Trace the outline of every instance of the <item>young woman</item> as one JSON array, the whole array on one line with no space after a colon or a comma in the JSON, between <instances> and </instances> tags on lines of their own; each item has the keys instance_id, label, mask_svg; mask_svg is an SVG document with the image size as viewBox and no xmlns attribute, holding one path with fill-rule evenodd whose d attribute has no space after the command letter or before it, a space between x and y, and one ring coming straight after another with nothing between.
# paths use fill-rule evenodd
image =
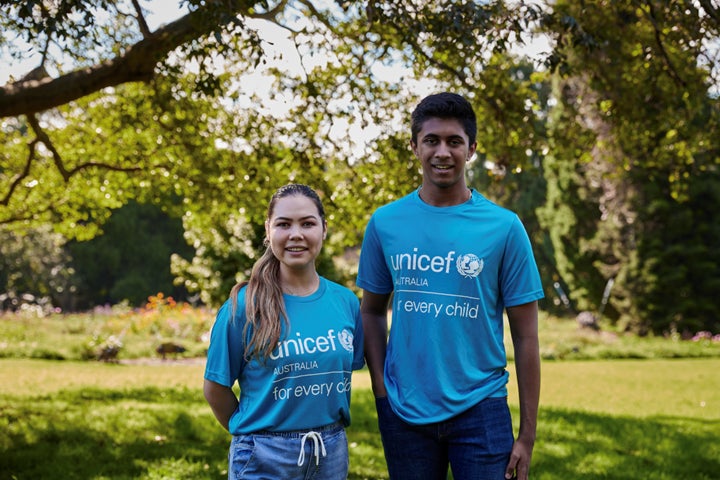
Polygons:
<instances>
[{"instance_id":1,"label":"young woman","mask_svg":"<svg viewBox=\"0 0 720 480\"><path fill-rule=\"evenodd\" d=\"M327 233L327 226L323 205L316 192L305 185L289 184L278 189L271 198L265 223L267 249L254 266L249 281L235 286L228 299L218 312L212 332L204 378L204 394L217 420L233 435L229 453L228 479L346 479L348 471L348 447L344 428L350 423L350 386L352 370L363 367L363 339L358 300L352 291L317 275L315 262ZM231 388L237 380L240 390L239 399Z\"/></svg>"}]
</instances>

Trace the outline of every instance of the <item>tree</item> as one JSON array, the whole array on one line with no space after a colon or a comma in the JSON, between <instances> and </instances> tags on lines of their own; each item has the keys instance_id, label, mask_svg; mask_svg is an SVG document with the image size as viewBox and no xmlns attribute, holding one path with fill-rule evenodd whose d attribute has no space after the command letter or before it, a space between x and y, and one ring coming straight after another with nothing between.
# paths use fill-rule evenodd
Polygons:
<instances>
[{"instance_id":1,"label":"tree","mask_svg":"<svg viewBox=\"0 0 720 480\"><path fill-rule=\"evenodd\" d=\"M111 305L125 301L134 307L144 306L150 294L162 293L178 300L186 300L187 295L184 289L176 287L170 268L170 258L173 253L182 258L192 258L192 250L183 239L182 221L170 218L154 205L140 204L133 201L115 211L104 227L104 234L85 242L70 242L67 249L72 255L72 264L79 280L77 309L82 309L105 304Z\"/></svg>"},{"instance_id":2,"label":"tree","mask_svg":"<svg viewBox=\"0 0 720 480\"><path fill-rule=\"evenodd\" d=\"M265 202L276 185L299 180L317 187L328 204L333 232L325 250L333 260L351 257L372 208L414 189L419 177L407 145L408 114L418 98L431 90L457 89L469 96L479 114L478 157L472 180L501 202L523 212L535 245L549 297L555 281L566 287L575 308L599 311L608 280L616 282L604 315L623 326L639 332L718 328L710 289L716 285L719 260L711 247L717 212L706 220L686 212L713 201L718 172L718 68L716 52L720 14L713 2L636 0L585 2L479 2L431 1L316 2L305 0L267 2L189 1L186 15L152 32L139 2L3 2L1 49L12 50L20 38L42 57L39 79L19 80L0 89L0 202L0 223L16 230L49 223L66 236L82 240L96 235L112 212L132 199L155 204L183 219L186 235L197 252L193 261L176 260L174 272L187 288L201 290L209 303L221 300L230 284L243 278L261 246ZM514 52L540 26L553 47L543 72ZM340 280L352 278L352 271L328 263L328 270ZM292 48L281 51L270 48L286 36ZM250 77L262 76L262 88L249 88ZM64 84L69 96L47 94ZM274 38L256 29L260 24L275 31ZM533 211L544 195L544 208ZM679 291L684 301L672 300Z\"/></svg>"},{"instance_id":3,"label":"tree","mask_svg":"<svg viewBox=\"0 0 720 480\"><path fill-rule=\"evenodd\" d=\"M424 76L439 73L472 86L483 54L465 47L467 65L433 47L436 42L455 49L459 33L468 28L497 52L505 49L508 19L513 12L500 2L479 6L376 2L365 7L345 1L323 9L309 1L266 3L220 2L189 2L190 13L151 33L138 3L69 1L50 7L41 2L25 5L3 2L3 48L12 49L11 33L21 36L42 56L42 68L56 69L59 75L7 84L0 92L0 115L21 115L3 122L2 153L0 222L19 230L29 225L51 223L69 238L88 239L98 234L111 212L131 199L155 203L183 217L188 235L200 252L193 265L177 260L176 271L189 287L200 287L210 299L247 270L263 235L254 228L238 243L231 240L239 233L233 225L262 225L261 207L279 182L304 181L321 190L341 228L328 245L328 253L338 257L357 244L372 206L410 191L418 177L411 165L405 129L410 106L420 93L413 93L412 72L406 71L407 82L381 79L372 70L411 64ZM288 99L282 115L261 107L266 100L235 82L262 66L263 43L250 24L254 19L275 24L288 34L303 62L298 70L267 69L274 99ZM379 129L373 144L368 144L356 136L369 128ZM74 70L64 73L58 52L52 56L55 44ZM384 145L398 150L379 154L375 147ZM382 166L388 166L389 185L384 185ZM179 196L183 201L178 209L169 200ZM217 59L222 60L222 72L212 70ZM197 73L188 74L187 65L198 64ZM239 209L233 198L249 200ZM407 44L421 53L419 63ZM488 98L486 103L497 110L496 100ZM518 149L515 141L501 144ZM468 47L475 41L462 37ZM50 93L61 87L63 95Z\"/></svg>"},{"instance_id":4,"label":"tree","mask_svg":"<svg viewBox=\"0 0 720 480\"><path fill-rule=\"evenodd\" d=\"M5 228L0 228L0 310L18 310L24 307L39 308L41 313L46 313L54 307L65 309L73 309L78 288L79 280L71 264L71 258L64 248L65 240L61 235L54 233L49 224L26 232L25 236L20 237Z\"/></svg>"},{"instance_id":5,"label":"tree","mask_svg":"<svg viewBox=\"0 0 720 480\"><path fill-rule=\"evenodd\" d=\"M708 301L706 285L718 285L720 256L706 241L718 222L717 196L707 194L711 184L718 188L720 140L716 134L720 112L717 95L718 65L712 61L712 49L718 35L718 9L709 2L679 2L627 1L586 3L558 2L547 28L557 34L556 57L562 59L563 73L556 92L561 104L551 139L556 162L548 161L548 202L542 218L550 231L557 254L558 266L572 285L571 295L586 308L597 310L604 280L616 279L609 313L630 329L643 333L694 332L701 328L717 330L717 302ZM699 220L696 211L708 212L707 220ZM552 217L561 211L562 222Z\"/></svg>"},{"instance_id":6,"label":"tree","mask_svg":"<svg viewBox=\"0 0 720 480\"><path fill-rule=\"evenodd\" d=\"M68 0L60 2L23 2L3 1L3 34L2 46L15 56L23 55L24 47L17 48L12 41L24 37L31 50L42 53L41 64L19 80L0 88L0 117L30 115L61 106L107 87L113 87L128 82L148 82L154 77L159 66L168 60L171 53L180 47L184 47L191 58L200 57L202 68L207 66L203 57L208 46L195 42L213 35L218 42L217 51L239 45L248 46L243 35L235 35L246 29L240 19L254 16L252 2L228 1L188 2L191 11L177 20L150 31L145 18L146 12L137 0L130 2L98 2L82 0ZM62 58L53 58L52 45L59 45L59 56L67 55L81 67L53 78L48 73L49 64L61 68ZM272 10L261 15L273 15Z\"/></svg>"},{"instance_id":7,"label":"tree","mask_svg":"<svg viewBox=\"0 0 720 480\"><path fill-rule=\"evenodd\" d=\"M60 213L49 205L29 212L20 206L35 197L26 190L36 187L41 171L53 170L51 183L55 190L66 188L74 176L101 177L108 173L118 179L149 171L145 164L129 157L124 161L100 161L92 152L81 159L70 159L47 132L48 122L61 123L67 121L61 117L86 106L89 98L94 102L114 102L119 86L129 81L151 85L165 77L171 83L195 61L199 70L195 78L195 92L228 94L234 84L216 75L213 62L221 58L227 71L230 64L238 78L254 70L263 59L262 42L250 21L271 22L287 32L306 63L316 57L324 60L293 75L275 69L276 94L298 95L303 114L309 110L322 113L323 129L341 121L380 125L392 124L394 107L403 107L391 97L413 96L394 82L381 81L370 69L390 63L413 64L423 76L446 74L463 83L471 91L475 90L475 73L482 70L484 51L477 48L477 42L497 53L504 50L526 23L523 18L536 16L536 8L508 8L501 2L462 5L440 2L417 7L414 2L371 2L364 7L343 1L324 9L309 1L286 2L190 1L188 14L151 32L139 2L92 2L85 0L67 0L58 4L41 2L2 2L2 47L18 57L30 50L41 54L40 75L31 75L0 88L0 117L22 117L4 124L5 142L16 147L4 155L0 222L18 224L22 222L55 220L83 207L81 192L75 192L73 204L66 204ZM500 98L488 97L484 99L499 115L504 115ZM125 201L121 196L106 207L115 209ZM107 218L95 210L99 223ZM53 68L59 72L57 76L46 75ZM503 152L499 156L510 158L510 152ZM342 101L350 107L334 106ZM28 45L14 43L22 38ZM454 50L461 55L447 55ZM69 62L71 71L64 71Z\"/></svg>"}]
</instances>

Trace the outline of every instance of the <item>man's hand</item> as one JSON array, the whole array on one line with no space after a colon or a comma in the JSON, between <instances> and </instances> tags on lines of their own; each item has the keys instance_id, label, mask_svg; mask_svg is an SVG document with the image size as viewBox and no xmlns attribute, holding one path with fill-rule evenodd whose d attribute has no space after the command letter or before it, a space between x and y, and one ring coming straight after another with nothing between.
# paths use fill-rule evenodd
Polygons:
<instances>
[{"instance_id":1,"label":"man's hand","mask_svg":"<svg viewBox=\"0 0 720 480\"><path fill-rule=\"evenodd\" d=\"M531 459L534 442L518 439L513 445L509 462L506 468L505 478L508 479L528 480Z\"/></svg>"}]
</instances>

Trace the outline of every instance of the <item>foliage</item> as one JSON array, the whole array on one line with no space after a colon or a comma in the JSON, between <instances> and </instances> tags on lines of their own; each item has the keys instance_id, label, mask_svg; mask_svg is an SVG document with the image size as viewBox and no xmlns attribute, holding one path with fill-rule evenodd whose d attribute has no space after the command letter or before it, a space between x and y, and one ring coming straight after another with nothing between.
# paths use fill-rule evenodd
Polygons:
<instances>
[{"instance_id":1,"label":"foliage","mask_svg":"<svg viewBox=\"0 0 720 480\"><path fill-rule=\"evenodd\" d=\"M197 308L185 303L178 303L171 297L159 293L150 297L144 308L134 309L122 304L105 308L99 307L86 314L53 314L42 316L22 312L15 314L5 313L0 316L0 330L3 340L0 344L0 358L49 358L69 360L96 359L104 347L113 345L121 347L116 359L120 361L141 358L159 358L155 348L164 343L172 342L182 346L187 350L181 356L196 357L204 355L208 345L210 329L214 320L214 313L206 308Z\"/></svg>"},{"instance_id":2,"label":"foliage","mask_svg":"<svg viewBox=\"0 0 720 480\"><path fill-rule=\"evenodd\" d=\"M639 275L645 282L638 286L646 307L642 317L645 328L658 332L678 331L687 336L704 329L720 333L720 304L715 297L720 288L720 253L714 245L720 233L720 215L717 209L720 205L720 171L710 171L702 175L694 176L687 187L688 200L680 204L659 194L646 210L650 233L642 236L638 246L642 262ZM659 181L655 184L667 194L671 187L667 183Z\"/></svg>"},{"instance_id":3,"label":"foliage","mask_svg":"<svg viewBox=\"0 0 720 480\"><path fill-rule=\"evenodd\" d=\"M57 306L63 308L71 306L79 281L71 264L71 258L64 248L65 240L63 236L52 231L50 225L43 225L29 230L23 235L18 235L9 229L0 227L0 293L0 310L40 309L41 313L50 311Z\"/></svg>"},{"instance_id":4,"label":"foliage","mask_svg":"<svg viewBox=\"0 0 720 480\"><path fill-rule=\"evenodd\" d=\"M181 257L192 257L192 250L184 241L181 220L167 217L159 208L152 205L140 205L132 201L116 211L104 226L102 235L85 242L71 242L67 249L71 252L75 270L82 281L76 310L85 310L94 306L108 304L113 305L127 300L131 306L142 306L147 300L147 292L160 290L176 298L180 295L186 296L184 290L174 287L170 267L170 260L172 253Z\"/></svg>"},{"instance_id":5,"label":"foliage","mask_svg":"<svg viewBox=\"0 0 720 480\"><path fill-rule=\"evenodd\" d=\"M588 92L575 90L572 82L554 83L555 94L566 101L554 109L548 121L549 153L544 159L543 165L544 177L547 182L545 203L537 212L540 225L547 230L557 270L551 281L561 284L568 293L574 312L585 310L597 311L604 282L603 274L596 265L601 253L590 247L589 242L595 234L601 219L600 201L602 193L589 178L603 176L591 171L589 166L599 164L592 156L594 137L581 122L571 120L582 117L574 105L575 98L586 98ZM617 239L608 238L601 246L608 251L604 263L611 265L616 262L611 253L616 247ZM606 219L611 223L621 215L617 212ZM617 272L610 271L611 276Z\"/></svg>"},{"instance_id":6,"label":"foliage","mask_svg":"<svg viewBox=\"0 0 720 480\"><path fill-rule=\"evenodd\" d=\"M598 311L603 286L611 278L615 283L606 315L617 320L619 325L639 333L669 333L674 330L691 332L699 328L716 329L717 307L707 296L705 285L716 286L720 275L718 254L703 245L707 235L717 223L718 198L705 193L711 184L717 189L720 145L716 133L720 111L717 96L717 64L707 60L718 32L717 10L704 1L700 10L694 2L644 2L625 1L584 4L557 2L553 17L545 24L558 38L556 53L562 57L565 76L559 79L556 92L560 105L550 133L551 156L548 160L548 198L542 214L543 224L550 232L560 272L579 308ZM700 219L691 213L702 203L710 211L698 236L688 234L689 225Z\"/></svg>"},{"instance_id":7,"label":"foliage","mask_svg":"<svg viewBox=\"0 0 720 480\"><path fill-rule=\"evenodd\" d=\"M174 287L170 267L170 256L174 252L185 257L192 257L192 249L184 242L181 222L168 217L158 207L131 202L116 212L104 227L102 234L86 242L70 241L47 225L29 230L22 236L2 228L0 280L0 307L4 310L17 310L21 308L36 308L49 312L57 308L65 312L85 310L98 305L113 304L129 301L132 306L141 306L147 299L147 293L160 289L178 297L187 298L187 293L180 287Z\"/></svg>"},{"instance_id":8,"label":"foliage","mask_svg":"<svg viewBox=\"0 0 720 480\"><path fill-rule=\"evenodd\" d=\"M147 304L139 310L123 305L97 309L87 314L55 314L39 316L29 311L0 314L0 358L46 358L72 360L97 359L102 348L113 344L121 346L117 358L121 363L155 358L160 359L155 350L161 343L172 342L187 349L179 358L192 358L203 357L208 345L210 329L214 321L214 312L204 307L194 307L160 294L149 297ZM540 320L541 358L548 360L699 358L720 358L720 336L699 330L693 337L683 337L679 332L665 337L649 335L642 338L614 330L605 321L600 331L579 328L575 322L542 313ZM507 326L505 345L510 360L515 357Z\"/></svg>"},{"instance_id":9,"label":"foliage","mask_svg":"<svg viewBox=\"0 0 720 480\"><path fill-rule=\"evenodd\" d=\"M20 233L44 224L71 239L86 240L99 234L113 211L132 200L159 205L182 220L186 238L196 254L190 261L177 251L171 268L177 282L213 307L226 298L230 285L244 279L262 247L264 209L271 192L284 182L303 181L318 189L328 205L331 230L321 272L350 286L365 221L374 207L416 189L420 177L407 145L408 114L419 97L432 90L453 89L468 95L479 114L478 153L470 181L492 199L521 213L532 239L548 297L546 308L560 313L563 304L552 301L556 284L569 294L571 314L583 309L601 313L624 330L659 335L717 328L718 253L712 249L717 215L718 163L718 84L717 44L720 10L709 1L487 2L414 1L374 2L181 2L177 20L153 29L147 23L153 3L73 0L58 4L2 2L0 50L17 58L34 53L41 65L26 77L0 88L0 223ZM538 37L550 40L547 58L529 58L516 52ZM609 280L615 283L607 304L602 301Z\"/></svg>"}]
</instances>

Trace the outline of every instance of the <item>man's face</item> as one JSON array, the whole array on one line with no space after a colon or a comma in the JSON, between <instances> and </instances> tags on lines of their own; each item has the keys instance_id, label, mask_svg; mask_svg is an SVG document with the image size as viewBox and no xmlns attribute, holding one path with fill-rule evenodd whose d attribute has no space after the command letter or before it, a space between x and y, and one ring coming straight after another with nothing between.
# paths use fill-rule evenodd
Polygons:
<instances>
[{"instance_id":1,"label":"man's face","mask_svg":"<svg viewBox=\"0 0 720 480\"><path fill-rule=\"evenodd\" d=\"M411 146L416 157L420 160L423 171L423 187L444 189L458 186L465 189L464 174L465 165L475 152L476 143L469 145L469 139L460 122L455 119L431 118L423 123L422 128L417 136L417 143L411 141Z\"/></svg>"}]
</instances>

